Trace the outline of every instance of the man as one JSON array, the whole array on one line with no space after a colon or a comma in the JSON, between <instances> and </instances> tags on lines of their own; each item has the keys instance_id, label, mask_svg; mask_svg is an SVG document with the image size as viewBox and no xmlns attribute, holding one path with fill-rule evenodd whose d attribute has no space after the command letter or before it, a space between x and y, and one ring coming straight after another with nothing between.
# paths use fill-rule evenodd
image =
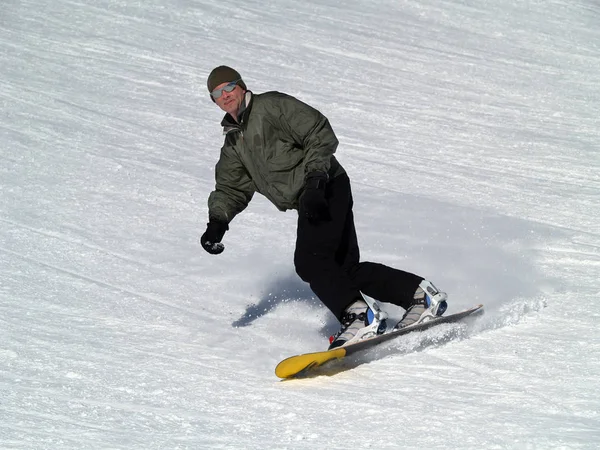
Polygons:
<instances>
[{"instance_id":1,"label":"man","mask_svg":"<svg viewBox=\"0 0 600 450\"><path fill-rule=\"evenodd\" d=\"M446 308L446 294L437 290L432 283L417 275L370 262L359 262L359 250L352 211L353 203L349 178L334 156L338 141L326 117L310 106L286 94L275 92L255 94L248 90L239 73L228 66L219 66L209 74L207 86L212 99L226 114L221 123L224 129L225 139L216 168L216 187L208 198L209 221L206 231L201 238L202 247L211 254L220 254L224 249L222 239L233 218L245 209L256 191L263 194L282 211L298 209L297 237L294 262L298 274L342 324L340 331L330 339L331 349L382 333L386 327L386 315L375 302L366 302L362 293L376 300L401 306L407 312L395 328L408 326L442 314Z\"/></svg>"}]
</instances>

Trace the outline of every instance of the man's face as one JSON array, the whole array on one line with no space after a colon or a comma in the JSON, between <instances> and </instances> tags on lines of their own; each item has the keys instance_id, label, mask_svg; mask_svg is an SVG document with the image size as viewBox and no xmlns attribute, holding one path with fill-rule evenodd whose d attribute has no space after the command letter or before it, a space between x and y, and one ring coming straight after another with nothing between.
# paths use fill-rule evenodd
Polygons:
<instances>
[{"instance_id":1,"label":"man's face","mask_svg":"<svg viewBox=\"0 0 600 450\"><path fill-rule=\"evenodd\" d=\"M230 92L223 90L221 96L215 99L216 104L224 111L230 114L233 118L237 120L238 112L241 106L244 99L245 91L237 84L234 89ZM220 89L230 84L226 82L221 84L217 86L215 90Z\"/></svg>"}]
</instances>

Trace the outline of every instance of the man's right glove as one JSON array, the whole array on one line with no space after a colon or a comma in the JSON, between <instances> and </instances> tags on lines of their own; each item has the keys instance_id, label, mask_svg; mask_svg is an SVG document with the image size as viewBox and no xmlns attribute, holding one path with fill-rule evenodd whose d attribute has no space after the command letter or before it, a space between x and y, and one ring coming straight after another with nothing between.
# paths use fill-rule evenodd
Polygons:
<instances>
[{"instance_id":1,"label":"man's right glove","mask_svg":"<svg viewBox=\"0 0 600 450\"><path fill-rule=\"evenodd\" d=\"M325 191L328 178L327 174L322 172L311 172L306 177L304 191L300 199L300 213L306 216L311 224L315 225L323 221L327 221L331 220L328 202L325 195Z\"/></svg>"},{"instance_id":2,"label":"man's right glove","mask_svg":"<svg viewBox=\"0 0 600 450\"><path fill-rule=\"evenodd\" d=\"M222 253L225 248L221 241L225 233L229 228L227 223L211 219L207 225L207 229L200 239L202 247L209 253L215 255Z\"/></svg>"}]
</instances>

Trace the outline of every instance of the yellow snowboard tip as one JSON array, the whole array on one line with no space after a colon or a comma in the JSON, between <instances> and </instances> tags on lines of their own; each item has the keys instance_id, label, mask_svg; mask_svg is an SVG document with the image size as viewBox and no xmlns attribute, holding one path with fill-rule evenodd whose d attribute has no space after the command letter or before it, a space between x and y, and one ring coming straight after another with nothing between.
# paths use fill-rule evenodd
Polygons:
<instances>
[{"instance_id":1,"label":"yellow snowboard tip","mask_svg":"<svg viewBox=\"0 0 600 450\"><path fill-rule=\"evenodd\" d=\"M342 358L346 355L346 349L342 347L334 349L326 351L299 355L293 356L280 362L275 369L276 376L283 379L292 377L306 369L319 366L330 360Z\"/></svg>"}]
</instances>

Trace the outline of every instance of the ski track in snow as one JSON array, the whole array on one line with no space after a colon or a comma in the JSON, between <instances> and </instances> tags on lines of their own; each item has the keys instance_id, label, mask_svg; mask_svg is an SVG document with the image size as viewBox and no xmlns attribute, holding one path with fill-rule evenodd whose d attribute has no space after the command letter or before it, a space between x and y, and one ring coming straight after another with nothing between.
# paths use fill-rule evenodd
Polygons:
<instances>
[{"instance_id":1,"label":"ski track in snow","mask_svg":"<svg viewBox=\"0 0 600 450\"><path fill-rule=\"evenodd\" d=\"M600 8L591 1L518 2L513 0L473 1L278 2L131 1L10 0L4 3L0 22L0 447L9 449L344 448L597 448L600 438L600 353L599 314L594 308L600 293L600 151ZM338 156L353 181L356 222L364 259L378 261L427 276L450 294L451 312L484 302L486 315L466 324L442 326L386 344L373 351L321 369L306 379L279 382L272 373L284 356L325 348L327 336L337 330L336 322L295 275L292 264L295 229L294 212L281 214L260 195L231 225L221 257L207 256L197 243L207 220L206 198L214 185L214 167L222 141L219 110L210 101L204 84L210 70L221 63L235 66L253 91L281 90L313 105L327 115L340 140ZM403 311L388 307L394 317Z\"/></svg>"}]
</instances>

